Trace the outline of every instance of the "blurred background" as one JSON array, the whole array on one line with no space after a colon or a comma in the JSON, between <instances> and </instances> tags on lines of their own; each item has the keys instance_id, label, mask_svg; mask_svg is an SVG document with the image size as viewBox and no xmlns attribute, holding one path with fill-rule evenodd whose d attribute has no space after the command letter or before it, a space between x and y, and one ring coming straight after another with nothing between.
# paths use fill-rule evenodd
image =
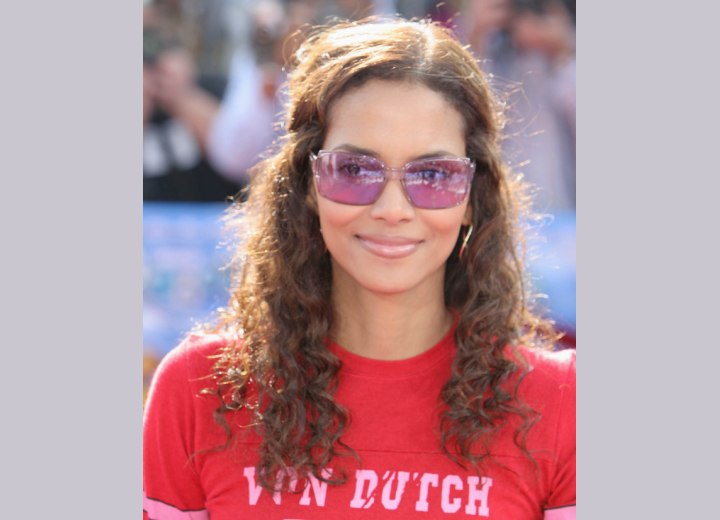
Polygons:
<instances>
[{"instance_id":1,"label":"blurred background","mask_svg":"<svg viewBox=\"0 0 720 520\"><path fill-rule=\"evenodd\" d=\"M547 216L530 243L530 270L546 311L566 335L560 347L575 347L575 177L575 0L459 0L442 2L417 0L145 0L143 6L143 266L143 339L145 391L159 360L198 322L211 320L215 309L226 304L228 273L221 268L230 260L219 220L230 199L248 185L248 170L278 134L281 106L279 101L286 72L283 66L309 26L334 18L359 19L371 15L399 14L407 18L430 18L450 27L472 50L490 76L493 88L507 103L510 118L504 149L508 162L536 187L536 210Z\"/></svg>"}]
</instances>

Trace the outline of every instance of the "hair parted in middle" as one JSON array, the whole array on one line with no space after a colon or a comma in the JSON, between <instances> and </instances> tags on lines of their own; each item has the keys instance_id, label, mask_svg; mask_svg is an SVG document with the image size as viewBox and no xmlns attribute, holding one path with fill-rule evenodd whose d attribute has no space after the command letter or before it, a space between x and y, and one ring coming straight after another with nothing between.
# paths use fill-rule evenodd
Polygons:
<instances>
[{"instance_id":1,"label":"hair parted in middle","mask_svg":"<svg viewBox=\"0 0 720 520\"><path fill-rule=\"evenodd\" d=\"M321 472L335 456L354 452L341 441L350 416L333 398L341 362L326 347L334 319L331 303L331 262L322 237L315 205L309 156L322 148L333 104L347 92L373 79L421 84L442 95L463 117L467 155L477 164L469 199L473 231L460 255L465 229L461 230L454 249L446 264L444 294L446 306L457 314L456 352L451 375L439 397L446 404L441 420L441 445L446 454L461 465L478 468L487 456L488 437L511 415L517 416L515 443L527 454L523 438L537 417L517 399L517 387L526 370L518 356L507 356L507 346L544 342L553 337L552 325L534 314L530 308L522 262L523 238L517 223L530 205L521 179L513 176L501 159L503 112L474 56L445 28L432 22L374 18L357 22L345 22L315 29L296 52L289 73L284 134L272 154L256 166L247 202L236 205L226 218L242 237L238 248L230 302L215 329L234 332L239 339L226 347L215 363L216 386L210 389L221 401L215 417L231 438L226 414L245 408L254 410L257 431L261 437L257 479L266 489L275 489L277 472L291 470L300 478L314 477L332 484L344 481L343 475L332 481Z\"/></svg>"}]
</instances>

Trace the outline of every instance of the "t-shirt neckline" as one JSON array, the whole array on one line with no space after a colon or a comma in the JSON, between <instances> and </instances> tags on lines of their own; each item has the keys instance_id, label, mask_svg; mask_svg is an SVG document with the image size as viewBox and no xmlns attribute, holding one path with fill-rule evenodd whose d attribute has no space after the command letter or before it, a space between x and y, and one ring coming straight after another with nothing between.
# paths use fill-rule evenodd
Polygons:
<instances>
[{"instance_id":1,"label":"t-shirt neckline","mask_svg":"<svg viewBox=\"0 0 720 520\"><path fill-rule=\"evenodd\" d=\"M453 354L455 347L454 335L457 323L456 318L449 329L437 343L425 351L413 357L397 360L381 360L365 357L354 353L347 350L333 341L329 341L328 349L340 359L343 365L342 370L348 373L381 378L394 378L410 376L422 373L434 367L440 362Z\"/></svg>"}]
</instances>

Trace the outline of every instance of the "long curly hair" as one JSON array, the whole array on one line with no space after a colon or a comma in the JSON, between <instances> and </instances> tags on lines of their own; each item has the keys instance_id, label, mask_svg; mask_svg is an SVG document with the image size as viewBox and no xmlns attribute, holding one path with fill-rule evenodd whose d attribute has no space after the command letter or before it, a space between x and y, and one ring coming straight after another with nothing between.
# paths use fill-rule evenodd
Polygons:
<instances>
[{"instance_id":1,"label":"long curly hair","mask_svg":"<svg viewBox=\"0 0 720 520\"><path fill-rule=\"evenodd\" d=\"M515 434L515 443L526 452L524 439L536 416L517 399L517 387L527 369L519 356L507 356L507 346L545 342L554 335L552 325L531 312L522 262L523 234L517 224L530 205L523 183L502 163L500 145L504 114L474 56L455 39L450 30L428 21L372 20L345 22L313 30L290 63L283 137L276 143L274 151L255 168L248 201L231 209L228 219L243 243L238 247L229 306L222 313L216 330L232 331L239 341L230 342L214 362L215 385L211 391L221 399L214 416L232 440L226 414L244 408L252 410L260 440L257 478L264 488L275 490L278 471L291 471L300 479L311 476L334 484L344 482L346 475L328 481L322 471L336 456L354 452L341 441L351 415L334 400L340 361L327 348L327 336L333 324L330 259L321 235L318 216L309 196L312 184L309 156L323 145L332 103L348 91L372 79L399 80L419 83L443 95L465 119L467 155L477 163L470 196L473 230L461 256L462 232L446 265L444 294L446 306L458 315L455 337L457 348L451 375L438 397L446 404L441 420L441 446L446 454L461 465L477 468L489 456L488 439L512 413L523 419Z\"/></svg>"}]
</instances>

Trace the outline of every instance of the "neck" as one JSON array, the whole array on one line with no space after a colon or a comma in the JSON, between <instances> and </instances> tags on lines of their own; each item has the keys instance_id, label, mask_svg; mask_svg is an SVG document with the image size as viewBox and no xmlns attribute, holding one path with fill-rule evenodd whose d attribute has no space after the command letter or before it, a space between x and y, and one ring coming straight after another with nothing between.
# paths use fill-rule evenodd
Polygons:
<instances>
[{"instance_id":1,"label":"neck","mask_svg":"<svg viewBox=\"0 0 720 520\"><path fill-rule=\"evenodd\" d=\"M347 350L364 357L383 360L393 360L404 359L418 355L434 346L445 334L452 323L452 316L445 306L442 292L431 294L419 294L415 292L388 295L373 293L356 287L350 290L333 290L333 303L336 318L331 335L334 341Z\"/></svg>"}]
</instances>

